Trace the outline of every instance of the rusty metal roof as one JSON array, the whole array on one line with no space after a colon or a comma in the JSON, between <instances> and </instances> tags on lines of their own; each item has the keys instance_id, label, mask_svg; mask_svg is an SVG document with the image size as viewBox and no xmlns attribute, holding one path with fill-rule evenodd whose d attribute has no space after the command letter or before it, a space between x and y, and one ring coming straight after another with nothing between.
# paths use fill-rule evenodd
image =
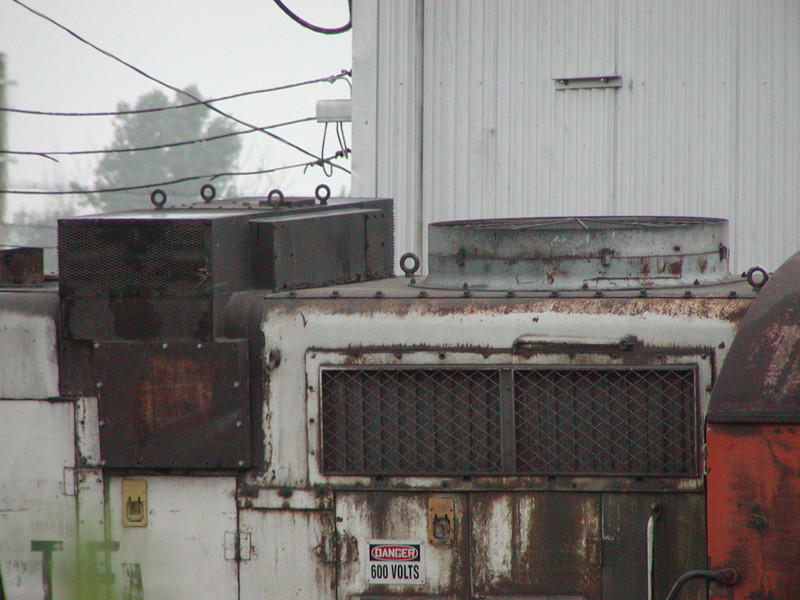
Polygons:
<instances>
[{"instance_id":1,"label":"rusty metal roof","mask_svg":"<svg viewBox=\"0 0 800 600\"><path fill-rule=\"evenodd\" d=\"M754 301L742 321L713 391L708 412L708 420L714 422L800 423L800 253L796 253L773 274Z\"/></svg>"}]
</instances>

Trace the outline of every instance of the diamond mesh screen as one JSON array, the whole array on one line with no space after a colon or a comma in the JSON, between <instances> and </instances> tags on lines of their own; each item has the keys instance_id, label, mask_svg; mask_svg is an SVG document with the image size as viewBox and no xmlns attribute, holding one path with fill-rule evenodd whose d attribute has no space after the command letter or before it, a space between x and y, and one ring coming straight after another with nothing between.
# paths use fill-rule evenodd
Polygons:
<instances>
[{"instance_id":1,"label":"diamond mesh screen","mask_svg":"<svg viewBox=\"0 0 800 600\"><path fill-rule=\"evenodd\" d=\"M696 470L695 384L693 370L519 370L515 373L516 467L519 473L532 473L666 475L694 475Z\"/></svg>"},{"instance_id":2,"label":"diamond mesh screen","mask_svg":"<svg viewBox=\"0 0 800 600\"><path fill-rule=\"evenodd\" d=\"M79 295L92 295L96 292L115 293L160 292L183 296L207 296L212 290L209 256L211 230L209 225L199 220L174 221L152 220L144 221L121 219L96 223L88 220L63 221L59 229L59 258L60 286L65 293Z\"/></svg>"},{"instance_id":3,"label":"diamond mesh screen","mask_svg":"<svg viewBox=\"0 0 800 600\"><path fill-rule=\"evenodd\" d=\"M323 471L330 473L365 474L463 474L501 471L499 372L495 370L351 369L322 371L322 419Z\"/></svg>"},{"instance_id":4,"label":"diamond mesh screen","mask_svg":"<svg viewBox=\"0 0 800 600\"><path fill-rule=\"evenodd\" d=\"M690 476L697 471L695 376L694 369L422 369L373 368L367 369L324 369L321 376L322 468L326 474L380 475L515 474Z\"/></svg>"}]
</instances>

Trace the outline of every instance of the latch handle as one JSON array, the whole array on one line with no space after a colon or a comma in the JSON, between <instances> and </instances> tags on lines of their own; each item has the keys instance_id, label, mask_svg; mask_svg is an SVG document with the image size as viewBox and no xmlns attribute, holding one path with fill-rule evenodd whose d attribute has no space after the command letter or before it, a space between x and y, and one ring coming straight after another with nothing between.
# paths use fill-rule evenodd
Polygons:
<instances>
[{"instance_id":1,"label":"latch handle","mask_svg":"<svg viewBox=\"0 0 800 600\"><path fill-rule=\"evenodd\" d=\"M655 525L661 516L662 508L660 503L655 502L650 505L650 515L647 524L647 600L654 600L654 560L655 538Z\"/></svg>"}]
</instances>

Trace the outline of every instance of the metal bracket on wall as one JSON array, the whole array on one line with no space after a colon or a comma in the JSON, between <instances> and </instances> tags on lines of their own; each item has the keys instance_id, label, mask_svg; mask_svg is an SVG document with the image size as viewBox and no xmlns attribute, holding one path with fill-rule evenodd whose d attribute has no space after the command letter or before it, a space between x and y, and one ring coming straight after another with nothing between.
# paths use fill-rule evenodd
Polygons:
<instances>
[{"instance_id":1,"label":"metal bracket on wall","mask_svg":"<svg viewBox=\"0 0 800 600\"><path fill-rule=\"evenodd\" d=\"M622 86L622 81L621 76L615 75L606 75L608 76L556 78L554 80L556 90L588 89L595 88L618 88Z\"/></svg>"}]
</instances>

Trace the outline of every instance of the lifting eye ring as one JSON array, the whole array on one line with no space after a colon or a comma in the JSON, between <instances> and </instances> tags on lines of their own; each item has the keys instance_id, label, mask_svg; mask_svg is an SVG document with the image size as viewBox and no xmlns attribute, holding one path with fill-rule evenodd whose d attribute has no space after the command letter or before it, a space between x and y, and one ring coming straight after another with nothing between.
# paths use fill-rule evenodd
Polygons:
<instances>
[{"instance_id":1,"label":"lifting eye ring","mask_svg":"<svg viewBox=\"0 0 800 600\"><path fill-rule=\"evenodd\" d=\"M272 206L280 206L284 204L284 195L281 190L276 188L272 190L268 193L267 198L268 203ZM277 198L277 200L273 201L273 198Z\"/></svg>"},{"instance_id":2,"label":"lifting eye ring","mask_svg":"<svg viewBox=\"0 0 800 600\"><path fill-rule=\"evenodd\" d=\"M750 268L746 273L746 278L747 282L754 290L759 291L767 282L769 278L769 275L765 269L759 266L755 266Z\"/></svg>"},{"instance_id":3,"label":"lifting eye ring","mask_svg":"<svg viewBox=\"0 0 800 600\"><path fill-rule=\"evenodd\" d=\"M151 193L150 198L151 202L157 210L163 209L164 205L165 205L167 200L167 196L165 192L161 189L156 189Z\"/></svg>"},{"instance_id":4,"label":"lifting eye ring","mask_svg":"<svg viewBox=\"0 0 800 600\"><path fill-rule=\"evenodd\" d=\"M409 277L413 276L420 268L420 261L419 257L415 253L407 252L402 255L399 262L401 269L406 276ZM410 267L407 263L410 260L412 263Z\"/></svg>"},{"instance_id":5,"label":"lifting eye ring","mask_svg":"<svg viewBox=\"0 0 800 600\"><path fill-rule=\"evenodd\" d=\"M331 193L330 187L326 184L321 184L316 187L315 192L315 196L321 205L325 205L330 197Z\"/></svg>"},{"instance_id":6,"label":"lifting eye ring","mask_svg":"<svg viewBox=\"0 0 800 600\"><path fill-rule=\"evenodd\" d=\"M215 187L211 184L204 184L200 189L200 196L204 202L209 203L214 199L216 195L216 191Z\"/></svg>"}]
</instances>

